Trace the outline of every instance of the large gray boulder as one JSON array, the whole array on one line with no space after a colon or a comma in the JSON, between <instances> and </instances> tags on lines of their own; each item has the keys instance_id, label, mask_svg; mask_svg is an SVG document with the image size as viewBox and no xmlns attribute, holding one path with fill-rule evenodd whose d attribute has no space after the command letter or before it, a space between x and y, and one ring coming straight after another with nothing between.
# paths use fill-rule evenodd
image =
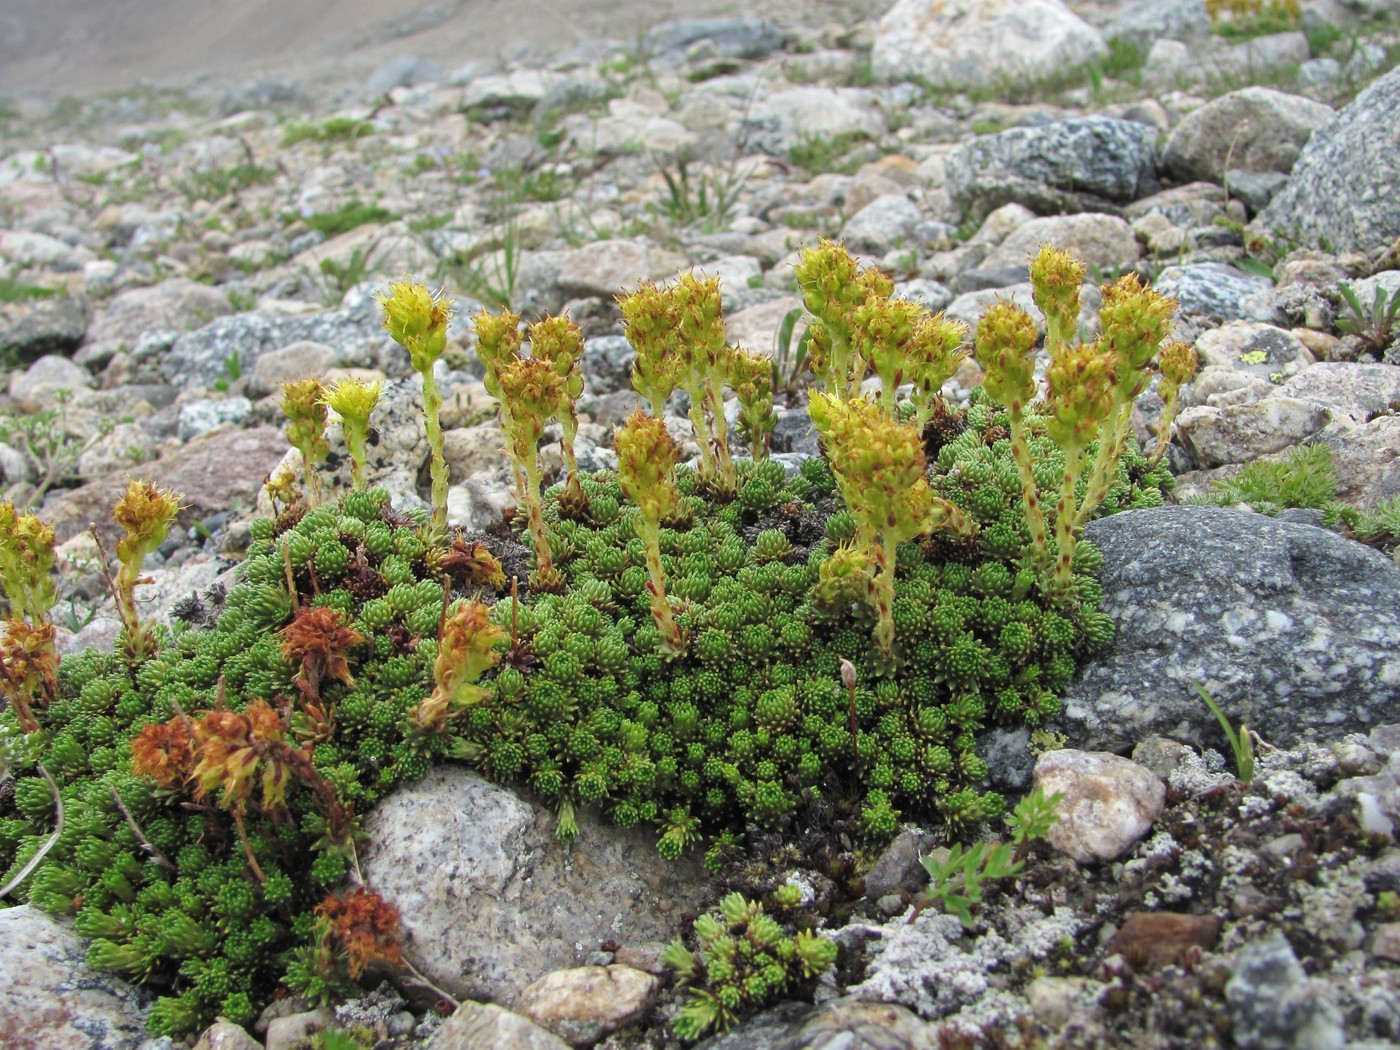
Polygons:
<instances>
[{"instance_id":1,"label":"large gray boulder","mask_svg":"<svg viewBox=\"0 0 1400 1050\"><path fill-rule=\"evenodd\" d=\"M872 54L872 67L876 78L893 81L920 78L935 86L959 89L1002 87L1009 83L1036 82L1069 67L1084 65L1107 51L1103 38L1059 0L899 0L879 22Z\"/></svg>"},{"instance_id":2,"label":"large gray boulder","mask_svg":"<svg viewBox=\"0 0 1400 1050\"><path fill-rule=\"evenodd\" d=\"M1117 633L1107 650L1092 658L1065 693L1059 727L1068 733L1070 746L1087 750L1125 751L1147 736L1161 735L1196 745L1224 746L1219 727L1190 683L1201 682L1235 726L1244 723L1270 743L1284 747L1312 737L1330 740L1400 719L1400 571L1383 554L1327 530L1223 508L1168 506L1119 514L1089 524L1085 535L1102 550L1103 611L1116 620Z\"/></svg>"},{"instance_id":3,"label":"large gray boulder","mask_svg":"<svg viewBox=\"0 0 1400 1050\"><path fill-rule=\"evenodd\" d=\"M1255 226L1267 236L1278 230L1312 245L1326 241L1333 252L1387 248L1400 236L1400 120L1400 67L1379 78L1325 125L1316 130L1294 166L1291 179L1256 219Z\"/></svg>"},{"instance_id":4,"label":"large gray boulder","mask_svg":"<svg viewBox=\"0 0 1400 1050\"><path fill-rule=\"evenodd\" d=\"M1314 131L1334 116L1331 106L1269 88L1253 86L1228 93L1187 114L1173 130L1166 143L1162 160L1162 170L1174 180L1223 182L1230 171L1287 173L1291 170Z\"/></svg>"},{"instance_id":5,"label":"large gray boulder","mask_svg":"<svg viewBox=\"0 0 1400 1050\"><path fill-rule=\"evenodd\" d=\"M697 44L707 43L706 57L752 59L761 59L784 45L784 33L775 23L760 18L683 18L662 23L648 32L643 41L643 51L649 55L684 54Z\"/></svg>"},{"instance_id":6,"label":"large gray boulder","mask_svg":"<svg viewBox=\"0 0 1400 1050\"><path fill-rule=\"evenodd\" d=\"M580 838L567 849L555 839L555 813L462 768L441 767L382 801L364 822L371 843L360 858L366 883L397 906L407 938L405 953L428 977L453 994L511 1005L525 987L552 970L580 965L607 940L629 945L673 939L681 928L681 913L699 903L708 881L696 859L666 862L657 855L654 836L644 829L620 830L585 812L579 815Z\"/></svg>"},{"instance_id":7,"label":"large gray boulder","mask_svg":"<svg viewBox=\"0 0 1400 1050\"><path fill-rule=\"evenodd\" d=\"M367 294L353 295L341 309L308 315L280 316L261 309L218 319L180 337L159 364L165 380L178 387L211 386L226 374L226 362L236 355L243 373L250 373L262 355L305 340L334 348L342 365L377 364L376 354L391 342L382 327L380 306Z\"/></svg>"},{"instance_id":8,"label":"large gray boulder","mask_svg":"<svg viewBox=\"0 0 1400 1050\"><path fill-rule=\"evenodd\" d=\"M145 1003L141 993L111 972L94 970L86 962L87 942L68 926L28 905L0 910L0 1045L7 1050L135 1050L149 1039L145 1029Z\"/></svg>"},{"instance_id":9,"label":"large gray boulder","mask_svg":"<svg viewBox=\"0 0 1400 1050\"><path fill-rule=\"evenodd\" d=\"M1128 0L1102 32L1106 40L1124 40L1146 52L1156 40L1164 38L1181 41L1205 37L1210 33L1211 24L1205 0Z\"/></svg>"},{"instance_id":10,"label":"large gray boulder","mask_svg":"<svg viewBox=\"0 0 1400 1050\"><path fill-rule=\"evenodd\" d=\"M946 161L947 188L955 204L977 222L1005 203L1018 203L1044 215L1086 211L1107 212L1157 191L1155 130L1147 125L1112 118L1092 117L1060 121L1033 127L1019 127L974 139L955 150Z\"/></svg>"}]
</instances>

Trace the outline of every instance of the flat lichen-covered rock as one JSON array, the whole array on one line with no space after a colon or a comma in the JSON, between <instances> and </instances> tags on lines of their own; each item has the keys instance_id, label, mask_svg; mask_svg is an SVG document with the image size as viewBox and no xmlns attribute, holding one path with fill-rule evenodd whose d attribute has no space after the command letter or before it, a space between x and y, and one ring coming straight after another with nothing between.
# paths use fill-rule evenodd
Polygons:
<instances>
[{"instance_id":1,"label":"flat lichen-covered rock","mask_svg":"<svg viewBox=\"0 0 1400 1050\"><path fill-rule=\"evenodd\" d=\"M1085 533L1103 552L1103 607L1118 624L1113 642L1087 664L1065 693L1060 721L1075 748L1123 752L1148 735L1163 735L1198 745L1217 741L1219 729L1190 683L1199 681L1211 694L1234 725L1243 722L1265 740L1282 747L1312 736L1336 737L1400 718L1400 571L1382 554L1328 531L1222 508L1169 506L1116 515L1090 524Z\"/></svg>"}]
</instances>

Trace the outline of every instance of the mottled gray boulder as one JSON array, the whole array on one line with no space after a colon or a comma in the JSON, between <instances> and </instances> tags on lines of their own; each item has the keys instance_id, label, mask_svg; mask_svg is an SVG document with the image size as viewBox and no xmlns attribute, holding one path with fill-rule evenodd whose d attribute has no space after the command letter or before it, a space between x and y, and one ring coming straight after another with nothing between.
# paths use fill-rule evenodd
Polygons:
<instances>
[{"instance_id":1,"label":"mottled gray boulder","mask_svg":"<svg viewBox=\"0 0 1400 1050\"><path fill-rule=\"evenodd\" d=\"M160 363L161 373L171 384L184 387L209 386L226 375L226 363L235 353L245 374L252 372L262 355L302 341L319 343L336 350L344 364L366 360L390 339L381 326L381 310L369 295L352 296L342 309L318 314L288 317L259 310L222 318L181 336Z\"/></svg>"},{"instance_id":2,"label":"mottled gray boulder","mask_svg":"<svg viewBox=\"0 0 1400 1050\"><path fill-rule=\"evenodd\" d=\"M784 37L780 28L772 22L758 18L686 18L662 23L649 31L642 42L645 53L658 56L676 52L686 52L694 45L704 42L708 44L707 57L759 59L783 47Z\"/></svg>"},{"instance_id":3,"label":"mottled gray boulder","mask_svg":"<svg viewBox=\"0 0 1400 1050\"><path fill-rule=\"evenodd\" d=\"M1251 316L1246 303L1247 298L1270 288L1273 284L1267 278L1248 275L1228 265L1213 263L1194 263L1185 265L1167 267L1158 274L1154 286L1158 292L1179 300L1181 314L1202 314L1228 321L1240 320Z\"/></svg>"},{"instance_id":4,"label":"mottled gray boulder","mask_svg":"<svg viewBox=\"0 0 1400 1050\"><path fill-rule=\"evenodd\" d=\"M526 1018L495 1005L466 1001L435 1031L426 1044L425 1050L498 1050L508 1047L512 1050L568 1050L569 1044Z\"/></svg>"},{"instance_id":5,"label":"mottled gray boulder","mask_svg":"<svg viewBox=\"0 0 1400 1050\"><path fill-rule=\"evenodd\" d=\"M47 354L69 355L83 340L88 324L86 300L74 297L61 297L0 306L0 354L19 361L31 361Z\"/></svg>"},{"instance_id":6,"label":"mottled gray boulder","mask_svg":"<svg viewBox=\"0 0 1400 1050\"><path fill-rule=\"evenodd\" d=\"M148 1040L144 1022L144 1001L138 991L109 971L94 970L85 962L88 942L69 927L31 907L21 906L0 910L0 1045L7 1050L134 1050Z\"/></svg>"},{"instance_id":7,"label":"mottled gray boulder","mask_svg":"<svg viewBox=\"0 0 1400 1050\"><path fill-rule=\"evenodd\" d=\"M918 208L906 195L893 193L880 196L851 217L842 228L839 235L851 250L878 253L901 246L922 219Z\"/></svg>"},{"instance_id":8,"label":"mottled gray boulder","mask_svg":"<svg viewBox=\"0 0 1400 1050\"><path fill-rule=\"evenodd\" d=\"M1333 251L1369 250L1386 247L1400 237L1400 193L1395 192L1400 179L1400 122L1394 118L1400 110L1400 67L1379 78L1324 126L1316 130L1293 168L1291 180L1258 217L1255 224L1265 235L1279 229L1310 244L1326 240Z\"/></svg>"},{"instance_id":9,"label":"mottled gray boulder","mask_svg":"<svg viewBox=\"0 0 1400 1050\"><path fill-rule=\"evenodd\" d=\"M1003 87L1008 83L1034 82L1066 68L1082 65L1107 52L1101 35L1058 0L1022 0L1013 4L997 0L900 0L880 20L872 53L872 68L877 78L894 81L920 78L933 85L954 88Z\"/></svg>"},{"instance_id":10,"label":"mottled gray boulder","mask_svg":"<svg viewBox=\"0 0 1400 1050\"><path fill-rule=\"evenodd\" d=\"M1123 752L1147 736L1160 735L1197 745L1223 745L1219 728L1189 682L1202 682L1235 726L1243 722L1270 742L1284 747L1313 736L1329 739L1400 719L1400 571L1381 553L1326 530L1223 508L1168 506L1115 515L1089 524L1085 534L1103 551L1103 611L1113 618L1118 629L1108 649L1091 659L1066 692L1059 721L1074 748Z\"/></svg>"},{"instance_id":11,"label":"mottled gray boulder","mask_svg":"<svg viewBox=\"0 0 1400 1050\"><path fill-rule=\"evenodd\" d=\"M1043 245L1051 244L1067 252L1087 266L1104 271L1130 266L1138 261L1140 250L1134 232L1124 220L1116 216L1093 213L1036 218L1012 233L981 262L983 270L1009 269L1015 273L1010 284L1024 280L1030 263Z\"/></svg>"},{"instance_id":12,"label":"mottled gray boulder","mask_svg":"<svg viewBox=\"0 0 1400 1050\"><path fill-rule=\"evenodd\" d=\"M1145 124L1108 118L1092 117L1060 121L1033 127L1019 127L973 139L950 154L946 164L947 188L956 206L979 222L1000 205L1016 202L1042 214L1088 211L1113 211L1115 205L1123 205L1157 191L1155 130Z\"/></svg>"},{"instance_id":13,"label":"mottled gray boulder","mask_svg":"<svg viewBox=\"0 0 1400 1050\"><path fill-rule=\"evenodd\" d=\"M373 95L383 95L397 87L412 87L422 84L446 80L447 73L440 65L417 56L403 55L386 61L371 73L366 82L366 90Z\"/></svg>"},{"instance_id":14,"label":"mottled gray boulder","mask_svg":"<svg viewBox=\"0 0 1400 1050\"><path fill-rule=\"evenodd\" d=\"M1289 173L1312 134L1335 115L1331 107L1302 97L1263 87L1252 86L1228 93L1187 114L1173 130L1166 143L1162 158L1162 170L1174 180L1223 182L1227 170Z\"/></svg>"},{"instance_id":15,"label":"mottled gray boulder","mask_svg":"<svg viewBox=\"0 0 1400 1050\"><path fill-rule=\"evenodd\" d=\"M450 992L511 1004L525 987L549 971L579 965L606 940L629 944L672 939L679 931L682 912L698 903L708 882L697 860L662 861L650 831L616 829L586 812L579 815L580 838L568 849L556 841L554 813L462 768L435 768L422 780L387 797L364 821L371 842L361 857L365 882L397 905L407 937L406 955L429 977Z\"/></svg>"},{"instance_id":16,"label":"mottled gray boulder","mask_svg":"<svg viewBox=\"0 0 1400 1050\"><path fill-rule=\"evenodd\" d=\"M921 1020L906 1008L895 1004L860 1001L842 997L815 1007L793 1002L782 1003L745 1021L729 1032L709 1038L696 1045L695 1050L928 1050L939 1045L937 1027Z\"/></svg>"},{"instance_id":17,"label":"mottled gray boulder","mask_svg":"<svg viewBox=\"0 0 1400 1050\"><path fill-rule=\"evenodd\" d=\"M1182 41L1209 35L1211 26L1205 0L1129 0L1102 32L1106 40L1124 40L1145 51L1156 40L1165 38Z\"/></svg>"},{"instance_id":18,"label":"mottled gray boulder","mask_svg":"<svg viewBox=\"0 0 1400 1050\"><path fill-rule=\"evenodd\" d=\"M625 336L596 336L585 341L583 367L587 390L590 394L599 395L629 388L632 365L635 358L635 351Z\"/></svg>"},{"instance_id":19,"label":"mottled gray boulder","mask_svg":"<svg viewBox=\"0 0 1400 1050\"><path fill-rule=\"evenodd\" d=\"M807 141L850 138L876 139L887 131L888 122L879 97L872 91L855 88L835 88L813 85L777 92L755 102L744 114L742 135L751 152L761 151L781 155Z\"/></svg>"}]
</instances>

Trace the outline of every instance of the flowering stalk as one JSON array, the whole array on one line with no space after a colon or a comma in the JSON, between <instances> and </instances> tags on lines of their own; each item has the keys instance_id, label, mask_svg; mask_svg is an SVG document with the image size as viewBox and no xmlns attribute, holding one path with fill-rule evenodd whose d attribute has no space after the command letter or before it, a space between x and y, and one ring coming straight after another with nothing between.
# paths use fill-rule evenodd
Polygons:
<instances>
[{"instance_id":1,"label":"flowering stalk","mask_svg":"<svg viewBox=\"0 0 1400 1050\"><path fill-rule=\"evenodd\" d=\"M925 316L919 321L909 346L905 367L907 376L915 387L915 428L921 435L936 411L942 387L956 372L961 362L970 352L962 346L969 330L964 323L939 315Z\"/></svg>"},{"instance_id":2,"label":"flowering stalk","mask_svg":"<svg viewBox=\"0 0 1400 1050\"><path fill-rule=\"evenodd\" d=\"M685 648L685 634L674 620L666 594L666 580L660 557L660 525L663 520L674 515L680 506L680 496L675 484L674 469L678 450L660 418L645 415L639 409L615 435L619 480L626 495L638 508L636 531L645 544L652 617L661 636L662 651L669 656L679 655Z\"/></svg>"},{"instance_id":3,"label":"flowering stalk","mask_svg":"<svg viewBox=\"0 0 1400 1050\"><path fill-rule=\"evenodd\" d=\"M679 334L679 320L673 303L655 284L645 283L637 291L618 298L625 334L635 353L631 377L634 389L650 406L652 414L659 419L664 415L665 404L677 386L683 362Z\"/></svg>"},{"instance_id":4,"label":"flowering stalk","mask_svg":"<svg viewBox=\"0 0 1400 1050\"><path fill-rule=\"evenodd\" d=\"M975 524L954 505L933 495L925 474L925 456L920 435L910 427L895 421L882 408L859 397L846 401L821 393L815 393L808 408L823 441L846 503L870 549L876 570L873 589L878 620L874 638L883 657L893 656L894 627L893 618L895 550L899 543L940 527L966 537L975 531Z\"/></svg>"},{"instance_id":5,"label":"flowering stalk","mask_svg":"<svg viewBox=\"0 0 1400 1050\"><path fill-rule=\"evenodd\" d=\"M737 493L737 475L728 446L727 423L723 407L722 392L731 353L726 343L718 277L698 278L688 273L682 275L670 293L679 306L681 345L690 367L682 371L682 383L690 396L692 425L704 452L707 445L713 448L708 472L702 466L702 476L715 494L722 496Z\"/></svg>"},{"instance_id":6,"label":"flowering stalk","mask_svg":"<svg viewBox=\"0 0 1400 1050\"><path fill-rule=\"evenodd\" d=\"M478 601L462 602L443 619L434 666L435 689L419 706L412 717L415 727L426 734L443 731L449 720L490 695L490 689L477 684L480 676L496 664L501 656L495 644L509 636L505 629L490 622L487 606Z\"/></svg>"},{"instance_id":7,"label":"flowering stalk","mask_svg":"<svg viewBox=\"0 0 1400 1050\"><path fill-rule=\"evenodd\" d=\"M1114 355L1095 343L1064 350L1051 361L1046 373L1048 386L1047 399L1051 414L1047 427L1048 436L1060 446L1065 456L1065 467L1056 514L1057 558L1051 584L1052 592L1063 595L1068 592L1071 579L1071 565L1079 519L1079 509L1076 505L1075 486L1083 470L1085 450L1114 410L1117 381Z\"/></svg>"},{"instance_id":8,"label":"flowering stalk","mask_svg":"<svg viewBox=\"0 0 1400 1050\"><path fill-rule=\"evenodd\" d=\"M520 350L522 339L519 315L507 310L496 316L483 310L473 318L476 337L476 354L484 369L483 385L490 396L496 398L499 406L498 417L504 433L510 433L511 408L502 395L500 377L502 371L521 357ZM507 457L511 464L517 495L526 490L527 484L523 470L507 448Z\"/></svg>"},{"instance_id":9,"label":"flowering stalk","mask_svg":"<svg viewBox=\"0 0 1400 1050\"><path fill-rule=\"evenodd\" d=\"M0 502L0 581L10 601L10 615L0 647L0 690L13 708L21 729L28 734L40 728L32 713L35 706L46 706L58 696L57 672L58 658L50 613L58 597L51 571L55 559L53 529L32 515L18 514L12 504Z\"/></svg>"},{"instance_id":10,"label":"flowering stalk","mask_svg":"<svg viewBox=\"0 0 1400 1050\"><path fill-rule=\"evenodd\" d=\"M587 502L579 481L575 445L578 426L576 403L583 390L583 378L578 366L584 349L581 329L566 317L550 317L532 324L529 331L531 357L549 364L562 381L565 396L554 415L563 430L561 446L566 473L565 491L560 498L560 509L577 515L582 513Z\"/></svg>"},{"instance_id":11,"label":"flowering stalk","mask_svg":"<svg viewBox=\"0 0 1400 1050\"><path fill-rule=\"evenodd\" d=\"M1100 427L1097 450L1085 494L1075 522L1076 528L1082 528L1117 480L1118 466L1129 436L1133 401L1147 388L1150 377L1150 364L1170 330L1177 302L1143 286L1135 274L1127 274L1113 284L1103 286L1103 304L1100 311L1101 333L1097 344L1111 357L1116 377L1112 390L1113 406Z\"/></svg>"},{"instance_id":12,"label":"flowering stalk","mask_svg":"<svg viewBox=\"0 0 1400 1050\"><path fill-rule=\"evenodd\" d=\"M518 358L502 371L499 376L502 402L509 409L501 414L508 441L508 453L516 467L519 503L524 510L536 553L536 569L530 581L533 591L555 591L561 589L565 581L562 572L555 565L545 526L541 493L543 469L538 452L538 444L549 421L557 416L569 404L565 381L547 362L531 358Z\"/></svg>"},{"instance_id":13,"label":"flowering stalk","mask_svg":"<svg viewBox=\"0 0 1400 1050\"><path fill-rule=\"evenodd\" d=\"M830 240L822 240L816 248L806 250L794 271L806 307L816 320L808 350L808 363L821 386L832 395L842 399L857 395L866 370L866 363L859 355L854 345L854 310L871 295L888 297L893 291L893 284L876 270L861 270L843 246Z\"/></svg>"},{"instance_id":14,"label":"flowering stalk","mask_svg":"<svg viewBox=\"0 0 1400 1050\"><path fill-rule=\"evenodd\" d=\"M749 444L750 455L756 462L767 456L772 434L777 422L774 410L774 366L771 360L761 355L735 348L728 354L726 383L736 394L740 404L739 425Z\"/></svg>"},{"instance_id":15,"label":"flowering stalk","mask_svg":"<svg viewBox=\"0 0 1400 1050\"><path fill-rule=\"evenodd\" d=\"M120 615L125 627L127 654L134 659L148 654L155 649L155 641L148 624L142 623L136 607L135 590L137 584L150 581L140 576L144 559L164 542L179 510L180 495L156 488L152 484L132 481L123 497L114 507L114 518L126 533L117 546L117 555L120 565L114 585L114 593Z\"/></svg>"},{"instance_id":16,"label":"flowering stalk","mask_svg":"<svg viewBox=\"0 0 1400 1050\"><path fill-rule=\"evenodd\" d=\"M439 293L433 293L424 285L402 280L392 285L388 293L377 293L376 298L384 312L383 325L393 339L409 352L412 367L422 376L426 435L431 451L430 473L433 507L429 533L435 540L446 536L446 508L448 477L440 422L441 394L433 374L433 367L446 349L448 323L452 316L452 300Z\"/></svg>"},{"instance_id":17,"label":"flowering stalk","mask_svg":"<svg viewBox=\"0 0 1400 1050\"><path fill-rule=\"evenodd\" d=\"M1051 562L1047 522L1040 505L1025 422L1025 409L1035 395L1034 354L1039 335L1034 321L1025 311L1007 302L997 302L984 313L978 324L975 348L976 357L984 372L984 387L991 396L1006 407L1009 421L1011 450L1020 478L1033 560L1047 572Z\"/></svg>"},{"instance_id":18,"label":"flowering stalk","mask_svg":"<svg viewBox=\"0 0 1400 1050\"><path fill-rule=\"evenodd\" d=\"M365 488L366 449L370 432L369 418L378 402L382 389L382 382L345 378L322 394L322 403L339 416L343 434L351 460L352 486L356 491Z\"/></svg>"},{"instance_id":19,"label":"flowering stalk","mask_svg":"<svg viewBox=\"0 0 1400 1050\"><path fill-rule=\"evenodd\" d=\"M1148 459L1149 465L1154 467L1160 462L1171 436L1172 424L1180 408L1180 388L1194 376L1199 367L1199 358L1190 346L1177 340L1163 345L1158 361L1159 379L1157 391L1164 403L1164 408L1159 418L1155 445Z\"/></svg>"},{"instance_id":20,"label":"flowering stalk","mask_svg":"<svg viewBox=\"0 0 1400 1050\"><path fill-rule=\"evenodd\" d=\"M290 444L300 452L305 474L305 493L308 506L313 507L319 504L321 499L320 480L315 468L329 456L329 445L325 437L327 414L324 389L317 378L308 379L283 383L283 397L281 407L288 420L286 435Z\"/></svg>"}]
</instances>

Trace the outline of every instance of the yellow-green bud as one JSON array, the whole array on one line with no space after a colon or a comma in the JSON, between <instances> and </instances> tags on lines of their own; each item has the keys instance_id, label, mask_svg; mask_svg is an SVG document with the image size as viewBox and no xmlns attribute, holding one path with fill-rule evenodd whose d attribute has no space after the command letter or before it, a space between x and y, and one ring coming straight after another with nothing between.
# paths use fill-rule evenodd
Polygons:
<instances>
[{"instance_id":1,"label":"yellow-green bud","mask_svg":"<svg viewBox=\"0 0 1400 1050\"><path fill-rule=\"evenodd\" d=\"M986 311L978 322L975 349L977 360L985 372L985 388L992 397L1017 415L1035 396L1034 353L1039 333L1034 321L1025 311L1009 302L997 302Z\"/></svg>"},{"instance_id":2,"label":"yellow-green bud","mask_svg":"<svg viewBox=\"0 0 1400 1050\"><path fill-rule=\"evenodd\" d=\"M348 376L322 394L322 402L340 417L343 435L351 457L355 486L360 487L364 484L363 471L370 430L370 417L378 402L382 389L382 383L378 381L366 381Z\"/></svg>"},{"instance_id":3,"label":"yellow-green bud","mask_svg":"<svg viewBox=\"0 0 1400 1050\"><path fill-rule=\"evenodd\" d=\"M118 542L117 555L124 565L139 564L140 560L157 549L166 539L169 528L179 511L179 494L159 489L148 483L132 481L123 497L114 507L114 520L125 530L125 536Z\"/></svg>"},{"instance_id":4,"label":"yellow-green bud","mask_svg":"<svg viewBox=\"0 0 1400 1050\"><path fill-rule=\"evenodd\" d=\"M1030 276L1034 301L1046 318L1048 327L1055 333L1057 341L1067 341L1077 329L1080 306L1081 287L1086 274L1085 267L1066 252L1044 244L1030 265Z\"/></svg>"},{"instance_id":5,"label":"yellow-green bud","mask_svg":"<svg viewBox=\"0 0 1400 1050\"><path fill-rule=\"evenodd\" d=\"M384 311L383 325L395 341L408 350L413 368L420 373L428 372L445 350L448 324L452 315L452 300L439 293L433 293L424 285L405 279L392 284L388 292L374 295Z\"/></svg>"},{"instance_id":6,"label":"yellow-green bud","mask_svg":"<svg viewBox=\"0 0 1400 1050\"><path fill-rule=\"evenodd\" d=\"M1081 449L1091 442L1114 407L1117 378L1115 357L1096 342L1065 349L1051 361L1046 373L1048 386L1047 399L1051 414L1047 426L1048 436L1067 451Z\"/></svg>"},{"instance_id":7,"label":"yellow-green bud","mask_svg":"<svg viewBox=\"0 0 1400 1050\"><path fill-rule=\"evenodd\" d=\"M583 352L583 336L579 326L567 318L568 317L548 317L529 325L530 354L532 358L548 363L565 382L570 397L575 399L582 394L583 381L577 367Z\"/></svg>"},{"instance_id":8,"label":"yellow-green bud","mask_svg":"<svg viewBox=\"0 0 1400 1050\"><path fill-rule=\"evenodd\" d=\"M22 619L37 623L45 622L58 597L51 571L55 562L53 529L32 515L18 513L12 503L0 503L0 579L11 604L11 619Z\"/></svg>"},{"instance_id":9,"label":"yellow-green bud","mask_svg":"<svg viewBox=\"0 0 1400 1050\"><path fill-rule=\"evenodd\" d=\"M1116 357L1120 388L1119 397L1124 401L1130 401L1146 387L1148 365L1169 333L1178 302L1140 284L1137 274L1129 273L1103 288L1103 304L1100 310L1100 344Z\"/></svg>"},{"instance_id":10,"label":"yellow-green bud","mask_svg":"<svg viewBox=\"0 0 1400 1050\"><path fill-rule=\"evenodd\" d=\"M962 322L947 318L943 313L931 316L925 316L920 320L909 346L907 367L908 377L926 397L934 396L955 373L960 363L969 353L962 345L968 333L968 327Z\"/></svg>"},{"instance_id":11,"label":"yellow-green bud","mask_svg":"<svg viewBox=\"0 0 1400 1050\"><path fill-rule=\"evenodd\" d=\"M843 245L824 238L816 248L807 248L795 268L796 278L808 311L826 324L833 324L846 316L863 297L865 290L859 282L859 269L856 262Z\"/></svg>"},{"instance_id":12,"label":"yellow-green bud","mask_svg":"<svg viewBox=\"0 0 1400 1050\"><path fill-rule=\"evenodd\" d=\"M665 403L675 389L683 368L689 368L689 354L680 337L680 317L675 298L650 283L645 283L634 292L618 298L626 336L636 352L631 380L638 394L650 403L653 413L659 415L663 412Z\"/></svg>"},{"instance_id":13,"label":"yellow-green bud","mask_svg":"<svg viewBox=\"0 0 1400 1050\"><path fill-rule=\"evenodd\" d=\"M618 478L626 495L649 521L658 522L674 515L680 504L680 496L675 486L674 467L680 453L661 419L636 410L616 434L614 443L618 458Z\"/></svg>"},{"instance_id":14,"label":"yellow-green bud","mask_svg":"<svg viewBox=\"0 0 1400 1050\"><path fill-rule=\"evenodd\" d=\"M1192 347L1180 341L1170 341L1161 348L1158 363L1160 374L1159 391L1164 401L1170 401L1184 384L1195 375L1199 367L1199 358Z\"/></svg>"},{"instance_id":15,"label":"yellow-green bud","mask_svg":"<svg viewBox=\"0 0 1400 1050\"><path fill-rule=\"evenodd\" d=\"M288 420L286 435L290 444L301 452L307 468L326 459L329 453L329 446L324 436L327 419L325 391L319 379L310 378L284 383L281 407Z\"/></svg>"},{"instance_id":16,"label":"yellow-green bud","mask_svg":"<svg viewBox=\"0 0 1400 1050\"><path fill-rule=\"evenodd\" d=\"M519 326L521 317L508 309L497 316L483 310L475 316L476 354L485 369L483 383L491 397L501 398L499 378L502 371L520 356L522 337Z\"/></svg>"}]
</instances>

